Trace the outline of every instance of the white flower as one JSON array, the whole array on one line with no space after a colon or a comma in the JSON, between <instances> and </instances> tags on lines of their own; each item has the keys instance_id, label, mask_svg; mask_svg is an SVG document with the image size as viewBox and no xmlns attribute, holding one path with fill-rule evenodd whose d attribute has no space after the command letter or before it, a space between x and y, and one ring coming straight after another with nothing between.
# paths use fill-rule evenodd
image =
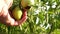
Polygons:
<instances>
[{"instance_id":1,"label":"white flower","mask_svg":"<svg viewBox=\"0 0 60 34\"><path fill-rule=\"evenodd\" d=\"M36 23L37 25L39 21L39 18L37 16Z\"/></svg>"},{"instance_id":2,"label":"white flower","mask_svg":"<svg viewBox=\"0 0 60 34\"><path fill-rule=\"evenodd\" d=\"M55 1L52 6L52 8L56 8L57 3Z\"/></svg>"},{"instance_id":3,"label":"white flower","mask_svg":"<svg viewBox=\"0 0 60 34\"><path fill-rule=\"evenodd\" d=\"M34 0L31 0L31 2L34 6L35 1L34 3Z\"/></svg>"},{"instance_id":4,"label":"white flower","mask_svg":"<svg viewBox=\"0 0 60 34\"><path fill-rule=\"evenodd\" d=\"M36 10L34 14L34 15L39 14L40 11L38 10Z\"/></svg>"},{"instance_id":5,"label":"white flower","mask_svg":"<svg viewBox=\"0 0 60 34\"><path fill-rule=\"evenodd\" d=\"M48 2L45 3L48 4Z\"/></svg>"},{"instance_id":6,"label":"white flower","mask_svg":"<svg viewBox=\"0 0 60 34\"><path fill-rule=\"evenodd\" d=\"M47 7L47 11L50 7L50 6L45 6Z\"/></svg>"},{"instance_id":7,"label":"white flower","mask_svg":"<svg viewBox=\"0 0 60 34\"><path fill-rule=\"evenodd\" d=\"M51 25L49 23L46 28L45 26L45 30L46 29L50 28Z\"/></svg>"},{"instance_id":8,"label":"white flower","mask_svg":"<svg viewBox=\"0 0 60 34\"><path fill-rule=\"evenodd\" d=\"M56 8L56 5L52 5L52 8Z\"/></svg>"}]
</instances>

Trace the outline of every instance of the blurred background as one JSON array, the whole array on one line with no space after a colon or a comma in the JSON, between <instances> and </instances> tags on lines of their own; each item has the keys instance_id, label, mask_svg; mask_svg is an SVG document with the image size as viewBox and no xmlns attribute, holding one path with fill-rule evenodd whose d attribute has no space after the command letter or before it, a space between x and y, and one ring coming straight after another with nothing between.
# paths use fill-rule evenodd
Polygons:
<instances>
[{"instance_id":1,"label":"blurred background","mask_svg":"<svg viewBox=\"0 0 60 34\"><path fill-rule=\"evenodd\" d=\"M0 34L60 34L60 0L32 0L33 3L35 3L33 7L32 5L31 8L27 11L28 15L27 14L28 18L26 21L26 22L19 26L9 26L7 27L6 25L2 24L0 24ZM19 4L20 0L14 0L13 2L13 6L11 7L15 7L14 6Z\"/></svg>"}]
</instances>

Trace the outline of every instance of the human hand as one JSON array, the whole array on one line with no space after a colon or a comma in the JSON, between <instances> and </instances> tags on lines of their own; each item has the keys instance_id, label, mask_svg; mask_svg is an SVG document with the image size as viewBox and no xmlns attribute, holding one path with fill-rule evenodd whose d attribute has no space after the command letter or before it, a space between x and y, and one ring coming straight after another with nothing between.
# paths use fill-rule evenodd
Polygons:
<instances>
[{"instance_id":1,"label":"human hand","mask_svg":"<svg viewBox=\"0 0 60 34\"><path fill-rule=\"evenodd\" d=\"M10 11L8 9L12 6L13 0L0 0L0 21L4 24L8 25L15 26L19 25L25 21L26 21L27 17L27 13L25 9L23 11L23 15L21 20L17 21L11 17Z\"/></svg>"}]
</instances>

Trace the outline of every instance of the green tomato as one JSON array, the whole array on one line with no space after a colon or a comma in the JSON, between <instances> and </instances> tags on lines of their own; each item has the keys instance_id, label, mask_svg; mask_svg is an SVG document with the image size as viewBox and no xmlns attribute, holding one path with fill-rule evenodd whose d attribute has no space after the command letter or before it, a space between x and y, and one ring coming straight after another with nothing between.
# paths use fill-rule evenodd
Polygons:
<instances>
[{"instance_id":1,"label":"green tomato","mask_svg":"<svg viewBox=\"0 0 60 34\"><path fill-rule=\"evenodd\" d=\"M35 4L34 0L21 0L21 4L23 8L29 6L34 5Z\"/></svg>"},{"instance_id":2,"label":"green tomato","mask_svg":"<svg viewBox=\"0 0 60 34\"><path fill-rule=\"evenodd\" d=\"M22 12L18 6L12 11L12 13L13 17L17 20L21 19L22 16Z\"/></svg>"}]
</instances>

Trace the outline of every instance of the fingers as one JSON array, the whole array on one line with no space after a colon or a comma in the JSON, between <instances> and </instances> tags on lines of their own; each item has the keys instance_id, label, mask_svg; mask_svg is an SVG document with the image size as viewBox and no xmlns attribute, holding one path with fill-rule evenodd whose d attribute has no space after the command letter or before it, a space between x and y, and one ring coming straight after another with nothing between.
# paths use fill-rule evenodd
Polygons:
<instances>
[{"instance_id":1,"label":"fingers","mask_svg":"<svg viewBox=\"0 0 60 34\"><path fill-rule=\"evenodd\" d=\"M6 23L12 26L15 26L19 24L16 22L15 21L10 15L9 12L7 16L6 19L7 17Z\"/></svg>"},{"instance_id":2,"label":"fingers","mask_svg":"<svg viewBox=\"0 0 60 34\"><path fill-rule=\"evenodd\" d=\"M19 25L25 22L27 18L26 16L24 17L19 21L16 22L18 22L18 26Z\"/></svg>"}]
</instances>

